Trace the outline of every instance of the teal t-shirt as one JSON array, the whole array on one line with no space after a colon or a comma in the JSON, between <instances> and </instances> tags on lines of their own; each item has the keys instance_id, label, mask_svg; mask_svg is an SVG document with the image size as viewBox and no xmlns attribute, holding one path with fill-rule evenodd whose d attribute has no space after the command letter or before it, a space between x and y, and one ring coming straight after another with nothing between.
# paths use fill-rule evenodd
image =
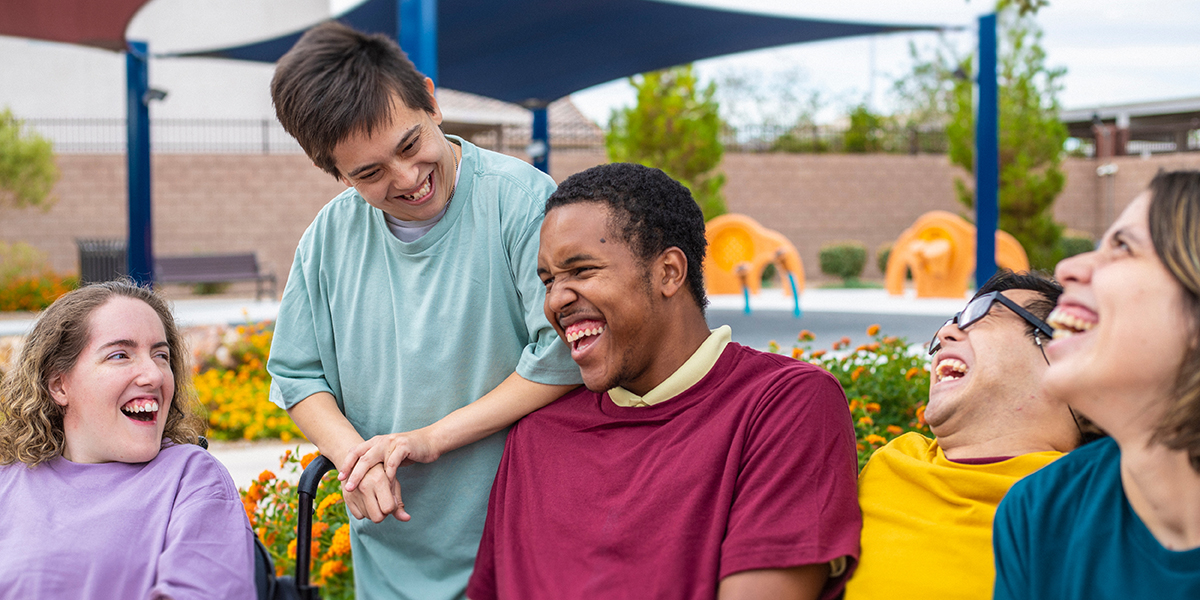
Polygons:
<instances>
[{"instance_id":1,"label":"teal t-shirt","mask_svg":"<svg viewBox=\"0 0 1200 600\"><path fill-rule=\"evenodd\" d=\"M1015 484L1001 502L995 519L993 539L997 573L994 599L1003 600L1055 599L1060 600L1151 598L1161 600L1200 598L1200 549L1177 552L1166 549L1156 540L1127 502L1120 477L1120 449L1110 437L1084 446Z\"/></svg>"},{"instance_id":2,"label":"teal t-shirt","mask_svg":"<svg viewBox=\"0 0 1200 600\"><path fill-rule=\"evenodd\" d=\"M536 256L545 201L556 187L550 178L521 160L481 149L458 139L463 149L459 183L444 217L426 235L408 244L392 235L381 211L368 205L354 189L348 189L323 208L301 239L283 297L267 368L272 376L271 400L285 409L317 392L331 392L343 413L364 438L425 427L487 393L514 372L529 380L547 384L581 383L579 369L543 315L544 288L536 273ZM478 547L490 491L504 443L504 431L445 455L433 464L403 467L398 474L410 523L389 518L379 525L352 518L352 548L358 598L437 599L462 597Z\"/></svg>"}]
</instances>

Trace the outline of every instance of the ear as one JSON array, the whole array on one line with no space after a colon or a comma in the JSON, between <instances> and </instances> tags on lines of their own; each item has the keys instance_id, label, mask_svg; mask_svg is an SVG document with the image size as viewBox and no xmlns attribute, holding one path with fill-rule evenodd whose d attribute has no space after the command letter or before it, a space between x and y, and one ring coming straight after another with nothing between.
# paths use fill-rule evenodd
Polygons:
<instances>
[{"instance_id":1,"label":"ear","mask_svg":"<svg viewBox=\"0 0 1200 600\"><path fill-rule=\"evenodd\" d=\"M435 124L441 125L443 117L436 99L434 83L431 78L426 77L424 83L431 100L433 108L433 113L430 115Z\"/></svg>"},{"instance_id":2,"label":"ear","mask_svg":"<svg viewBox=\"0 0 1200 600\"><path fill-rule=\"evenodd\" d=\"M659 278L658 284L663 295L668 298L672 297L680 291L686 284L688 264L686 256L679 247L670 247L659 256L656 274Z\"/></svg>"},{"instance_id":3,"label":"ear","mask_svg":"<svg viewBox=\"0 0 1200 600\"><path fill-rule=\"evenodd\" d=\"M60 406L66 407L68 405L67 396L62 374L55 374L48 379L48 388L53 401Z\"/></svg>"}]
</instances>

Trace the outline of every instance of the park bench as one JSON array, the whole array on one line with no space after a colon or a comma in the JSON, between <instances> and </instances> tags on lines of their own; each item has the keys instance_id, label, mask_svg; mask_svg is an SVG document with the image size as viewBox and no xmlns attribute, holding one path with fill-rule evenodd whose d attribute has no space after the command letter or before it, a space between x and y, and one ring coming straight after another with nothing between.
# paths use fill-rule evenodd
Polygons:
<instances>
[{"instance_id":1,"label":"park bench","mask_svg":"<svg viewBox=\"0 0 1200 600\"><path fill-rule=\"evenodd\" d=\"M254 280L256 284L256 300L261 298L265 282L269 282L271 298L276 298L276 278L274 273L262 273L254 252L234 254L202 255L171 257L157 257L155 263L155 279L158 284L177 283L217 283Z\"/></svg>"}]
</instances>

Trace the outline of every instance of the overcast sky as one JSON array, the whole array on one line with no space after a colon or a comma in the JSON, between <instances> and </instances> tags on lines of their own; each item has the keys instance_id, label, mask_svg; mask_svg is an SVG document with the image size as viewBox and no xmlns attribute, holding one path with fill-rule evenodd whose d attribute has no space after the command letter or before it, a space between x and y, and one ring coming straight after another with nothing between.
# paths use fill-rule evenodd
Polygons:
<instances>
[{"instance_id":1,"label":"overcast sky","mask_svg":"<svg viewBox=\"0 0 1200 600\"><path fill-rule=\"evenodd\" d=\"M1067 68L1060 102L1067 108L1200 96L1200 0L1050 0L1050 5L1039 12L1037 20L1043 29L1048 66ZM879 110L888 110L890 82L909 70L908 45L910 40L925 48L937 44L937 33L918 33L856 38L790 46L701 61L696 65L701 77L710 80L728 73L755 73L766 79L782 71L799 72L802 89L819 91L826 100L825 121L844 113L847 107L868 99L874 73L874 106ZM965 49L975 46L978 15L988 11L995 4L979 0L850 0L814 2L807 0L679 0L680 2L807 17L887 23L916 23L966 26L966 31L945 34L948 42ZM604 124L613 108L634 103L630 86L622 79L571 95L586 115Z\"/></svg>"}]
</instances>

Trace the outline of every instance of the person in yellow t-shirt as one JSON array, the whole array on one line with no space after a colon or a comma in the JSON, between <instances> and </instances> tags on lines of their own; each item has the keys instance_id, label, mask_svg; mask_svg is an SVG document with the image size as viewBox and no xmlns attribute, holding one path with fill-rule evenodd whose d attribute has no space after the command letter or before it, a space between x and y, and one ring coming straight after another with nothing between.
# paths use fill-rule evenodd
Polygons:
<instances>
[{"instance_id":1,"label":"person in yellow t-shirt","mask_svg":"<svg viewBox=\"0 0 1200 600\"><path fill-rule=\"evenodd\" d=\"M937 330L930 347L933 373L925 417L936 439L909 432L876 451L859 476L859 498L863 516L860 564L846 587L846 600L886 598L990 599L995 576L992 546L992 521L998 505L1011 485L1079 445L1084 433L1067 405L1043 396L1039 386L1048 363L1040 346L1053 332L1044 321L1063 289L1056 281L1035 274L1001 271L984 285L963 310Z\"/></svg>"}]
</instances>

